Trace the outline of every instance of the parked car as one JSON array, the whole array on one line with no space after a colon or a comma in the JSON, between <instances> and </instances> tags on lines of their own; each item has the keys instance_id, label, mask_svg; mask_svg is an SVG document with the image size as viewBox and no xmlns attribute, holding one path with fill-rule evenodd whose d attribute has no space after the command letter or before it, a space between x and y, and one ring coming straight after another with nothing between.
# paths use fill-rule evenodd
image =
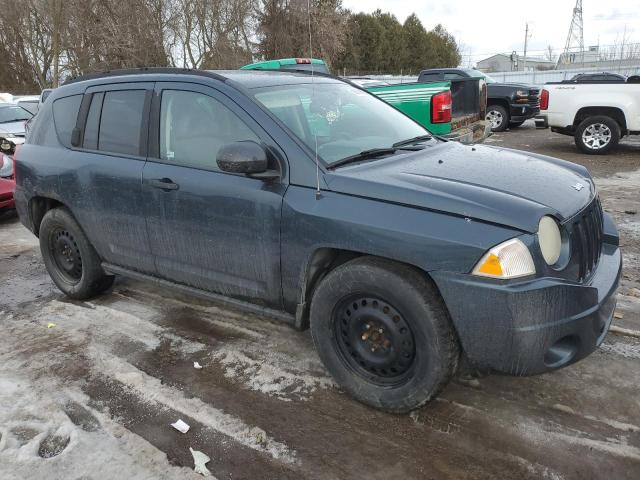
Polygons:
<instances>
[{"instance_id":1,"label":"parked car","mask_svg":"<svg viewBox=\"0 0 640 480\"><path fill-rule=\"evenodd\" d=\"M0 152L0 219L15 211L14 193L15 189L14 162L12 156Z\"/></svg>"},{"instance_id":2,"label":"parked car","mask_svg":"<svg viewBox=\"0 0 640 480\"><path fill-rule=\"evenodd\" d=\"M312 71L320 73L328 74L330 73L328 68L324 61L320 59L298 58L289 58L285 59L281 59L264 61L254 63L241 67L241 70L288 70L308 72Z\"/></svg>"},{"instance_id":3,"label":"parked car","mask_svg":"<svg viewBox=\"0 0 640 480\"><path fill-rule=\"evenodd\" d=\"M19 106L30 112L33 116L37 113L40 101L40 96L25 95L25 96L14 97L14 102Z\"/></svg>"},{"instance_id":4,"label":"parked car","mask_svg":"<svg viewBox=\"0 0 640 480\"><path fill-rule=\"evenodd\" d=\"M500 132L522 125L527 119L534 118L539 112L539 100L540 88L529 85L517 83L502 83L498 82L486 74L474 69L450 68L432 69L422 71L419 77L419 81L455 80L465 78L483 78L487 83L487 109L486 118L491 124L491 131Z\"/></svg>"},{"instance_id":5,"label":"parked car","mask_svg":"<svg viewBox=\"0 0 640 480\"><path fill-rule=\"evenodd\" d=\"M405 412L432 400L455 373L462 352L473 365L514 375L538 374L569 365L592 353L608 334L622 262L613 218L602 211L594 182L584 167L545 156L489 146L468 146L438 139L419 124L370 93L337 78L286 72L229 71L205 72L165 69L144 69L80 78L55 90L42 107L16 160L16 204L22 223L39 237L45 267L60 290L73 299L87 299L108 290L119 273L282 319L301 329L309 327L319 355L338 384L362 402L391 412Z\"/></svg>"},{"instance_id":6,"label":"parked car","mask_svg":"<svg viewBox=\"0 0 640 480\"><path fill-rule=\"evenodd\" d=\"M40 95L39 105L40 103L40 105L45 102L45 101L53 90L54 89L43 89Z\"/></svg>"},{"instance_id":7,"label":"parked car","mask_svg":"<svg viewBox=\"0 0 640 480\"><path fill-rule=\"evenodd\" d=\"M613 73L603 72L601 73L583 73L575 75L570 80L566 80L561 83L626 83L626 77L622 75Z\"/></svg>"},{"instance_id":8,"label":"parked car","mask_svg":"<svg viewBox=\"0 0 640 480\"><path fill-rule=\"evenodd\" d=\"M25 137L25 123L33 117L32 113L20 106L9 103L0 103L0 153L8 154L12 154L16 146L24 143Z\"/></svg>"},{"instance_id":9,"label":"parked car","mask_svg":"<svg viewBox=\"0 0 640 480\"><path fill-rule=\"evenodd\" d=\"M546 84L541 94L541 115L536 121L543 127L551 127L552 131L560 134L573 136L577 147L583 152L589 154L606 154L617 145L620 139L626 135L640 135L640 83L636 83L631 76L626 84L611 83L578 83L570 85L562 82Z\"/></svg>"},{"instance_id":10,"label":"parked car","mask_svg":"<svg viewBox=\"0 0 640 480\"><path fill-rule=\"evenodd\" d=\"M467 144L474 143L482 143L491 133L489 123L485 120L486 110L486 85L484 80L477 78L435 82L419 82L387 85L365 84L361 81L354 82L398 109L425 127L431 132L445 138Z\"/></svg>"}]
</instances>

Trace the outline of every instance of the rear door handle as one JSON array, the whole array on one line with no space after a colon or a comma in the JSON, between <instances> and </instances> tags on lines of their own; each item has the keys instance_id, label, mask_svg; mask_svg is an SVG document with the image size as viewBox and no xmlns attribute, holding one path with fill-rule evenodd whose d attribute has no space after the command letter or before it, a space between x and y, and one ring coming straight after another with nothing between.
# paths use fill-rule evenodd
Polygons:
<instances>
[{"instance_id":1,"label":"rear door handle","mask_svg":"<svg viewBox=\"0 0 640 480\"><path fill-rule=\"evenodd\" d=\"M179 185L168 178L163 178L161 179L154 179L149 182L152 187L167 191L175 190L179 190Z\"/></svg>"}]
</instances>

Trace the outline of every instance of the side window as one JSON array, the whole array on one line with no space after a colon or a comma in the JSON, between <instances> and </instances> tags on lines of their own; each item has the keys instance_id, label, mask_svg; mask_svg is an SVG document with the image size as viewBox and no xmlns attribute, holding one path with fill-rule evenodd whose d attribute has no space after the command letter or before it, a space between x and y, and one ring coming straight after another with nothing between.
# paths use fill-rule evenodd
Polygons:
<instances>
[{"instance_id":1,"label":"side window","mask_svg":"<svg viewBox=\"0 0 640 480\"><path fill-rule=\"evenodd\" d=\"M74 95L68 97L60 98L53 103L53 112L54 122L57 134L61 143L69 149L71 146L71 138L72 130L75 128L79 109L82 99L82 95Z\"/></svg>"},{"instance_id":2,"label":"side window","mask_svg":"<svg viewBox=\"0 0 640 480\"><path fill-rule=\"evenodd\" d=\"M98 138L100 118L104 96L103 92L93 93L88 114L84 133L83 148L97 150L98 146Z\"/></svg>"},{"instance_id":3,"label":"side window","mask_svg":"<svg viewBox=\"0 0 640 480\"><path fill-rule=\"evenodd\" d=\"M98 140L98 149L102 151L132 155L140 155L140 140L146 92L145 90L123 90L121 91L109 91L104 94Z\"/></svg>"},{"instance_id":4,"label":"side window","mask_svg":"<svg viewBox=\"0 0 640 480\"><path fill-rule=\"evenodd\" d=\"M160 158L167 163L208 170L218 171L216 157L219 149L224 145L238 141L251 140L259 142L259 138L238 116L220 102L207 95L195 92L175 90L164 90L162 94L160 120Z\"/></svg>"}]
</instances>

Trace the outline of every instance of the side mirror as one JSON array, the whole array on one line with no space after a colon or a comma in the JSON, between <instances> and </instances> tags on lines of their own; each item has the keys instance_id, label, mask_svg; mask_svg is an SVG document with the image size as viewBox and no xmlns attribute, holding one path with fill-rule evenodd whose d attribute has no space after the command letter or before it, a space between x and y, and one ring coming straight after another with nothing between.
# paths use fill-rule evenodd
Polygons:
<instances>
[{"instance_id":1,"label":"side mirror","mask_svg":"<svg viewBox=\"0 0 640 480\"><path fill-rule=\"evenodd\" d=\"M268 168L268 160L267 153L263 147L257 143L252 141L240 141L222 146L218 152L216 160L219 167L223 172L251 175L266 172Z\"/></svg>"}]
</instances>

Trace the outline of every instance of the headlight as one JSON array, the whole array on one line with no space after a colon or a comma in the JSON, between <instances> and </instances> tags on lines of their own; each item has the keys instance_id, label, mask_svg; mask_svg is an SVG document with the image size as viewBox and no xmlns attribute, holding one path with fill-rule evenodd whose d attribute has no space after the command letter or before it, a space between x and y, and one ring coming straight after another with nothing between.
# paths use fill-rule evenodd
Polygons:
<instances>
[{"instance_id":1,"label":"headlight","mask_svg":"<svg viewBox=\"0 0 640 480\"><path fill-rule=\"evenodd\" d=\"M519 97L527 97L528 99L529 93L527 91L519 90L516 91L516 96Z\"/></svg>"},{"instance_id":2,"label":"headlight","mask_svg":"<svg viewBox=\"0 0 640 480\"><path fill-rule=\"evenodd\" d=\"M561 256L562 244L561 232L556 220L549 216L545 216L540 219L537 236L538 234L538 241L543 258L548 265L555 265Z\"/></svg>"},{"instance_id":3,"label":"headlight","mask_svg":"<svg viewBox=\"0 0 640 480\"><path fill-rule=\"evenodd\" d=\"M9 177L13 175L13 160L10 156L0 153L0 177Z\"/></svg>"},{"instance_id":4,"label":"headlight","mask_svg":"<svg viewBox=\"0 0 640 480\"><path fill-rule=\"evenodd\" d=\"M535 266L528 248L518 239L511 239L489 250L482 258L475 267L472 273L475 275L503 279L509 279L533 275L536 273Z\"/></svg>"}]
</instances>

